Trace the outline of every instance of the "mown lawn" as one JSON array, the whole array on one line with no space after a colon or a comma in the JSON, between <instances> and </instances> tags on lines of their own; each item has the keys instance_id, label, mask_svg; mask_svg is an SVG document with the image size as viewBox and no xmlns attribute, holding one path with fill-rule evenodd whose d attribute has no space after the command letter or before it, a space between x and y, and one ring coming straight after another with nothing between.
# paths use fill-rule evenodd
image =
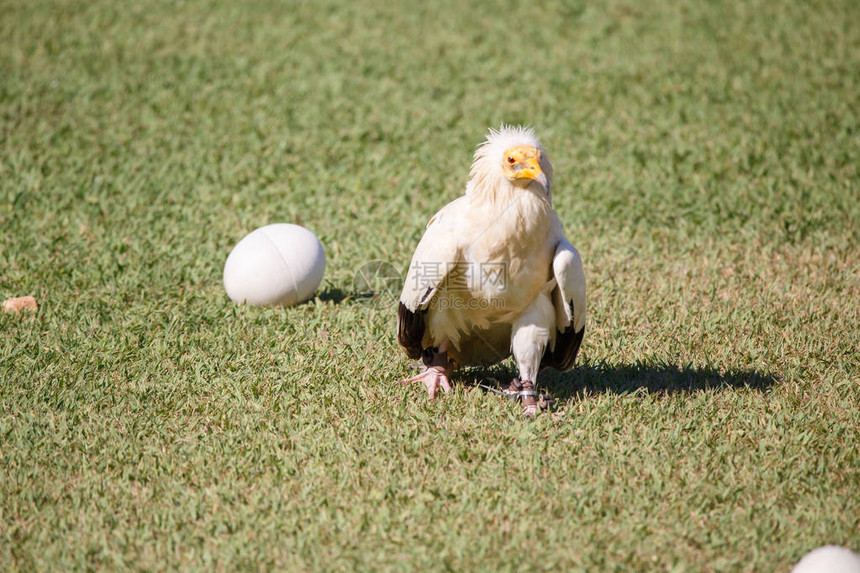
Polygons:
<instances>
[{"instance_id":1,"label":"mown lawn","mask_svg":"<svg viewBox=\"0 0 860 573\"><path fill-rule=\"evenodd\" d=\"M853 0L821 2L561 1L530 3L234 0L0 0L0 299L33 294L38 313L0 314L0 570L137 569L737 571L786 571L807 551L826 542L860 548L860 5ZM511 365L459 373L455 393L429 403L421 387L391 387L407 373L407 360L394 341L395 306L355 296L353 275L367 261L382 260L404 270L431 214L462 191L475 145L500 122L532 124L556 164L555 205L571 239L582 253L589 282L589 321L579 366L569 374L546 373L543 382L557 398L555 413L523 420L517 406L475 386L481 379L511 376ZM236 307L221 288L221 269L231 247L248 231L272 222L301 222L320 236L328 255L327 275L315 301L288 310Z\"/></svg>"}]
</instances>

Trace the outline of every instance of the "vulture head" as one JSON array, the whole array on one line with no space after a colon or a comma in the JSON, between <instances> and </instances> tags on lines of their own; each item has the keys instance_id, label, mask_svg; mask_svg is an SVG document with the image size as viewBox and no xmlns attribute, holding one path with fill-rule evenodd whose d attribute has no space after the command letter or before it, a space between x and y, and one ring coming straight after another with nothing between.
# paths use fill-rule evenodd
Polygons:
<instances>
[{"instance_id":1,"label":"vulture head","mask_svg":"<svg viewBox=\"0 0 860 573\"><path fill-rule=\"evenodd\" d=\"M470 173L473 189L494 195L498 195L500 191L511 191L515 188L521 190L529 190L549 197L553 170L552 165L533 130L527 127L502 125L499 130L491 129L485 142L480 145L476 151Z\"/></svg>"}]
</instances>

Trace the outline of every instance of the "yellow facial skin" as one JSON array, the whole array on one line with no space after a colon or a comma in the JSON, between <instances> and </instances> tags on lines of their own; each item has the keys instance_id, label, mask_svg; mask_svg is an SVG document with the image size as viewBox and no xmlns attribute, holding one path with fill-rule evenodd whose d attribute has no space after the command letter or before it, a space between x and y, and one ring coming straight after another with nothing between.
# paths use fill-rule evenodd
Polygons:
<instances>
[{"instance_id":1,"label":"yellow facial skin","mask_svg":"<svg viewBox=\"0 0 860 573\"><path fill-rule=\"evenodd\" d=\"M503 155L502 166L504 175L515 185L522 188L526 188L533 181L540 183L546 190L548 187L548 181L539 164L541 155L539 150L536 147L528 145L520 145L507 150Z\"/></svg>"}]
</instances>

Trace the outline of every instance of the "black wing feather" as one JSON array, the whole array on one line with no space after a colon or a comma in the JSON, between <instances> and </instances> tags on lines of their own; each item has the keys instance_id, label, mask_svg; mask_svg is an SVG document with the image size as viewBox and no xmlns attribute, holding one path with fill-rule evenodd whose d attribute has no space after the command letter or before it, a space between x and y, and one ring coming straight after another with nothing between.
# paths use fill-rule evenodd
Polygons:
<instances>
[{"instance_id":1,"label":"black wing feather","mask_svg":"<svg viewBox=\"0 0 860 573\"><path fill-rule=\"evenodd\" d=\"M541 362L541 367L549 366L561 371L566 371L572 368L581 345L584 335L584 326L580 331L576 332L572 323L557 335L554 350L547 347ZM573 316L573 302L569 301L571 309L571 316Z\"/></svg>"},{"instance_id":2,"label":"black wing feather","mask_svg":"<svg viewBox=\"0 0 860 573\"><path fill-rule=\"evenodd\" d=\"M425 329L425 323L424 316L427 311L418 309L418 312L412 312L400 301L398 309L398 318L397 339L399 344L405 349L408 356L412 359L418 359L422 358L423 351L422 342Z\"/></svg>"}]
</instances>

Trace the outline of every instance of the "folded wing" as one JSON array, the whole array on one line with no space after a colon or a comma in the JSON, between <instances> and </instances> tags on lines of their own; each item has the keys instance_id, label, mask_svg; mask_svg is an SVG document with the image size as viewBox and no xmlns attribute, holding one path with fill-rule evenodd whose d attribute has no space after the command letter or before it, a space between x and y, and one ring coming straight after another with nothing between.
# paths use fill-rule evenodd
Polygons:
<instances>
[{"instance_id":1,"label":"folded wing","mask_svg":"<svg viewBox=\"0 0 860 573\"><path fill-rule=\"evenodd\" d=\"M557 285L552 294L556 317L557 333L554 347L546 349L541 366L550 366L561 371L569 370L573 365L583 339L586 320L586 282L580 255L570 242L562 238L556 250L553 260L553 272Z\"/></svg>"},{"instance_id":2,"label":"folded wing","mask_svg":"<svg viewBox=\"0 0 860 573\"><path fill-rule=\"evenodd\" d=\"M461 233L457 233L459 203L465 201L466 197L461 197L440 210L428 223L426 230L414 253L404 285L398 309L397 340L404 348L410 358L417 359L422 356L423 348L422 342L426 325L424 320L430 304L445 280L448 272L459 259Z\"/></svg>"}]
</instances>

